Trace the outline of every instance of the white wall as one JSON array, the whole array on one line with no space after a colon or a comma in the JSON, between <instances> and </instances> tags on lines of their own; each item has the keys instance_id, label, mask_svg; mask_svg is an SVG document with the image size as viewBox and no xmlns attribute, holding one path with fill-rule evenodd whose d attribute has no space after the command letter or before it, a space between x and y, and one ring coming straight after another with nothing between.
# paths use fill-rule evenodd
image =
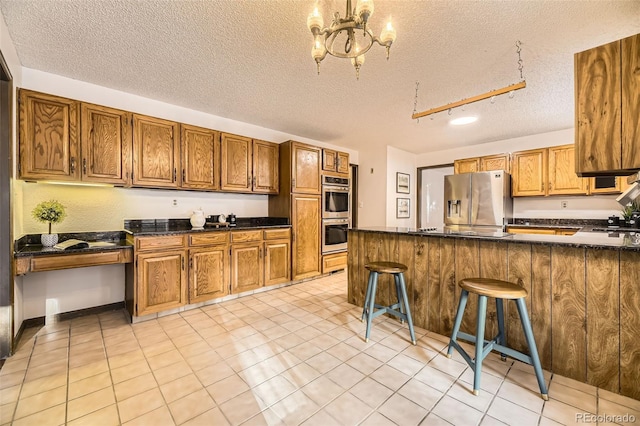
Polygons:
<instances>
[{"instance_id":1,"label":"white wall","mask_svg":"<svg viewBox=\"0 0 640 426\"><path fill-rule=\"evenodd\" d=\"M358 186L358 227L385 226L386 222L387 198L387 166L386 151L381 150L379 151L372 149L360 153L359 158L358 177L359 181Z\"/></svg>"},{"instance_id":2,"label":"white wall","mask_svg":"<svg viewBox=\"0 0 640 426\"><path fill-rule=\"evenodd\" d=\"M417 223L416 218L417 212L416 195L417 191L416 164L416 155L390 146L387 146L387 180L386 184L387 192L386 215L386 227L400 227L415 228ZM396 174L398 172L410 175L410 194L396 193ZM410 202L410 218L396 218L396 204L398 198L409 198Z\"/></svg>"},{"instance_id":3,"label":"white wall","mask_svg":"<svg viewBox=\"0 0 640 426\"><path fill-rule=\"evenodd\" d=\"M615 201L616 195L603 195L599 196L562 196L540 197L514 197L514 218L561 218L604 219L613 214L621 215L621 206ZM478 145L439 151L418 155L416 161L419 167L453 163L457 159L511 152L568 144L574 143L574 128L504 140ZM561 201L567 201L567 209L561 209Z\"/></svg>"}]
</instances>

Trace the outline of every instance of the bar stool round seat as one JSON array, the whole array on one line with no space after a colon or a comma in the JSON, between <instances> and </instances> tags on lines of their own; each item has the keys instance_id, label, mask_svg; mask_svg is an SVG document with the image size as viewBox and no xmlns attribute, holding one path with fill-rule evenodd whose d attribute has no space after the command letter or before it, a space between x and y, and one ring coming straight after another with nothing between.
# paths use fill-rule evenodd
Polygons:
<instances>
[{"instance_id":1,"label":"bar stool round seat","mask_svg":"<svg viewBox=\"0 0 640 426\"><path fill-rule=\"evenodd\" d=\"M482 363L484 358L493 350L499 351L503 359L509 356L533 366L542 398L548 401L548 394L536 345L526 307L525 299L528 293L525 289L511 282L487 278L464 278L458 284L462 290L451 337L446 355L450 358L454 348L458 351L474 372L473 395L479 395ZM528 355L510 348L506 346L503 299L515 301L529 351ZM476 330L476 336L460 331L461 324L469 293L478 295ZM491 340L484 339L487 303L487 297L495 298L496 304L496 315L498 323L498 334ZM475 344L475 358L472 358L458 342L458 338Z\"/></svg>"},{"instance_id":2,"label":"bar stool round seat","mask_svg":"<svg viewBox=\"0 0 640 426\"><path fill-rule=\"evenodd\" d=\"M365 269L379 273L379 274L384 273L392 274L401 273L405 272L408 269L406 265L394 262L374 262L365 264Z\"/></svg>"},{"instance_id":3,"label":"bar stool round seat","mask_svg":"<svg viewBox=\"0 0 640 426\"><path fill-rule=\"evenodd\" d=\"M367 323L365 335L365 342L368 342L371 330L372 319L380 315L387 313L397 317L403 322L407 321L412 344L416 345L416 340L409 306L404 277L404 272L408 269L406 265L400 263L384 261L365 263L365 267L369 272L369 278L365 298L361 320ZM388 306L375 303L375 299L378 282L378 276L381 274L391 274L394 279L397 302Z\"/></svg>"},{"instance_id":4,"label":"bar stool round seat","mask_svg":"<svg viewBox=\"0 0 640 426\"><path fill-rule=\"evenodd\" d=\"M519 299L527 296L527 290L511 282L487 278L468 278L460 281L459 286L471 293L494 298L511 299Z\"/></svg>"}]
</instances>

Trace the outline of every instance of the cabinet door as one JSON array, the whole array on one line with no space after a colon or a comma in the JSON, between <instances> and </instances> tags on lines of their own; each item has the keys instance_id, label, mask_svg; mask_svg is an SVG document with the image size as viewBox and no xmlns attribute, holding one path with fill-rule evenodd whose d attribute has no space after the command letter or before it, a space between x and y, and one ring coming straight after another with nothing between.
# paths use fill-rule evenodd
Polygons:
<instances>
[{"instance_id":1,"label":"cabinet door","mask_svg":"<svg viewBox=\"0 0 640 426\"><path fill-rule=\"evenodd\" d=\"M640 118L640 75L640 33L621 40L622 98L622 169L640 169Z\"/></svg>"},{"instance_id":2,"label":"cabinet door","mask_svg":"<svg viewBox=\"0 0 640 426\"><path fill-rule=\"evenodd\" d=\"M219 153L219 132L213 130L182 124L181 129L182 187L186 188L206 190L217 190L219 187L219 176L218 174L220 166Z\"/></svg>"},{"instance_id":3,"label":"cabinet door","mask_svg":"<svg viewBox=\"0 0 640 426\"><path fill-rule=\"evenodd\" d=\"M341 174L345 174L348 175L350 170L349 169L349 153L339 152L337 154L337 172Z\"/></svg>"},{"instance_id":4,"label":"cabinet door","mask_svg":"<svg viewBox=\"0 0 640 426\"><path fill-rule=\"evenodd\" d=\"M547 163L548 159L547 152L547 148L527 151L517 152L512 154L512 196L542 196L546 195L547 181Z\"/></svg>"},{"instance_id":5,"label":"cabinet door","mask_svg":"<svg viewBox=\"0 0 640 426\"><path fill-rule=\"evenodd\" d=\"M575 149L573 144L569 145L559 146L549 148L548 151L549 170L548 195L563 195L567 194L586 195L588 192L588 179L584 178L578 177L575 171Z\"/></svg>"},{"instance_id":6,"label":"cabinet door","mask_svg":"<svg viewBox=\"0 0 640 426\"><path fill-rule=\"evenodd\" d=\"M335 150L327 149L322 149L322 170L326 171L335 172L337 171L337 153Z\"/></svg>"},{"instance_id":7,"label":"cabinet door","mask_svg":"<svg viewBox=\"0 0 640 426\"><path fill-rule=\"evenodd\" d=\"M217 298L223 297L229 294L230 282L230 272L229 249L229 245L221 245L205 248L207 249L191 249L189 252L189 303L195 303Z\"/></svg>"},{"instance_id":8,"label":"cabinet door","mask_svg":"<svg viewBox=\"0 0 640 426\"><path fill-rule=\"evenodd\" d=\"M576 165L578 174L586 173L587 175L599 172L621 170L621 104L622 98L620 72L620 41L611 43L578 53L574 56L576 109Z\"/></svg>"},{"instance_id":9,"label":"cabinet door","mask_svg":"<svg viewBox=\"0 0 640 426\"><path fill-rule=\"evenodd\" d=\"M468 159L454 160L454 174L476 172L480 170L480 163L479 158L470 158Z\"/></svg>"},{"instance_id":10,"label":"cabinet door","mask_svg":"<svg viewBox=\"0 0 640 426\"><path fill-rule=\"evenodd\" d=\"M131 181L132 135L132 113L91 104L81 103L81 142L82 164L82 181L111 183L118 185L128 185Z\"/></svg>"},{"instance_id":11,"label":"cabinet door","mask_svg":"<svg viewBox=\"0 0 640 426\"><path fill-rule=\"evenodd\" d=\"M230 134L221 134L221 189L224 191L247 192L251 192L251 176L252 139Z\"/></svg>"},{"instance_id":12,"label":"cabinet door","mask_svg":"<svg viewBox=\"0 0 640 426\"><path fill-rule=\"evenodd\" d=\"M261 241L256 243L233 245L231 247L231 273L232 293L235 294L259 288L263 286L264 261L263 260L263 245Z\"/></svg>"},{"instance_id":13,"label":"cabinet door","mask_svg":"<svg viewBox=\"0 0 640 426\"><path fill-rule=\"evenodd\" d=\"M279 148L278 144L264 141L253 140L253 180L252 184L253 192L261 193L276 194L279 192Z\"/></svg>"},{"instance_id":14,"label":"cabinet door","mask_svg":"<svg viewBox=\"0 0 640 426\"><path fill-rule=\"evenodd\" d=\"M268 241L264 243L265 251L265 271L265 286L286 282L291 280L291 274L290 267L291 263L290 248L290 240L278 240L274 241Z\"/></svg>"},{"instance_id":15,"label":"cabinet door","mask_svg":"<svg viewBox=\"0 0 640 426\"><path fill-rule=\"evenodd\" d=\"M133 144L134 148L133 157L134 172L133 181L133 186L164 187L177 188L180 183L177 171L180 160L178 135L179 127L177 123L156 118L134 114Z\"/></svg>"},{"instance_id":16,"label":"cabinet door","mask_svg":"<svg viewBox=\"0 0 640 426\"><path fill-rule=\"evenodd\" d=\"M480 158L480 171L506 170L507 174L511 172L510 162L510 158L509 154L501 154L497 155L487 156Z\"/></svg>"},{"instance_id":17,"label":"cabinet door","mask_svg":"<svg viewBox=\"0 0 640 426\"><path fill-rule=\"evenodd\" d=\"M137 315L140 316L175 308L185 305L187 297L186 292L186 275L185 266L186 250L139 254L136 259L136 295Z\"/></svg>"},{"instance_id":18,"label":"cabinet door","mask_svg":"<svg viewBox=\"0 0 640 426\"><path fill-rule=\"evenodd\" d=\"M73 100L39 93L21 89L19 95L19 131L20 157L19 170L21 179L38 179L75 180L79 179L78 151L78 113L79 103Z\"/></svg>"},{"instance_id":19,"label":"cabinet door","mask_svg":"<svg viewBox=\"0 0 640 426\"><path fill-rule=\"evenodd\" d=\"M295 193L312 194L320 195L321 191L321 165L320 160L321 152L320 148L303 144L296 142L291 143L292 154L292 159L291 164L292 168L291 173L293 177L292 182L292 188L291 192Z\"/></svg>"},{"instance_id":20,"label":"cabinet door","mask_svg":"<svg viewBox=\"0 0 640 426\"><path fill-rule=\"evenodd\" d=\"M291 220L293 229L292 244L293 261L292 262L294 280L314 276L320 274L321 262L320 250L321 236L320 197L296 195L292 195L292 216Z\"/></svg>"},{"instance_id":21,"label":"cabinet door","mask_svg":"<svg viewBox=\"0 0 640 426\"><path fill-rule=\"evenodd\" d=\"M623 182L626 182L626 177L610 176L600 176L588 178L589 182L588 188L589 190L589 194L611 194L620 193L622 189Z\"/></svg>"}]
</instances>

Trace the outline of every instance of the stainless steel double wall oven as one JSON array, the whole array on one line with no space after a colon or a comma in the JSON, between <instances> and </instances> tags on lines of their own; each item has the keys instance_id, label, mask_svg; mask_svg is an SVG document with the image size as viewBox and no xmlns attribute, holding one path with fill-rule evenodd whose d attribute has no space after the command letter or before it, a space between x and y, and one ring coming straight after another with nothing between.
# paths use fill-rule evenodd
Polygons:
<instances>
[{"instance_id":1,"label":"stainless steel double wall oven","mask_svg":"<svg viewBox=\"0 0 640 426\"><path fill-rule=\"evenodd\" d=\"M347 251L347 231L350 225L350 204L349 179L347 178L328 176L322 176L322 253L325 254L343 251Z\"/></svg>"}]
</instances>

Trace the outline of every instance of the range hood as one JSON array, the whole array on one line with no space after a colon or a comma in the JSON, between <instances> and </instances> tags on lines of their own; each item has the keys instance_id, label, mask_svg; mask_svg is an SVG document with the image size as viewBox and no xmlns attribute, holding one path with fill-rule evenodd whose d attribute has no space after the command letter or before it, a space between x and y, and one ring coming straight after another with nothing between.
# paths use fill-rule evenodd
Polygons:
<instances>
[{"instance_id":1,"label":"range hood","mask_svg":"<svg viewBox=\"0 0 640 426\"><path fill-rule=\"evenodd\" d=\"M627 181L631 186L626 190L618 197L616 199L617 202L626 207L634 202L640 195L640 171L630 176L628 176Z\"/></svg>"}]
</instances>

